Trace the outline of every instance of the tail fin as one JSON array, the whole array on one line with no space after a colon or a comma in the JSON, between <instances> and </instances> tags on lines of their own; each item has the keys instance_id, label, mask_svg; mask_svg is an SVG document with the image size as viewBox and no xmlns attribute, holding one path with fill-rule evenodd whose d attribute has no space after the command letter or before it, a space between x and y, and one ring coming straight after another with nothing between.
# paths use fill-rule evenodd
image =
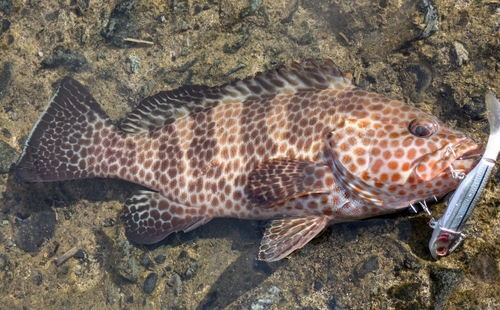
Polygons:
<instances>
[{"instance_id":1,"label":"tail fin","mask_svg":"<svg viewBox=\"0 0 500 310\"><path fill-rule=\"evenodd\" d=\"M97 160L94 155L101 139L99 133L106 129L108 133L117 131L111 120L87 90L78 82L70 77L64 77L61 82L56 93L49 103L48 106L34 126L29 136L20 159L15 170L16 175L21 181L36 182L54 181L87 178L96 176L92 168L93 163Z\"/></svg>"}]
</instances>

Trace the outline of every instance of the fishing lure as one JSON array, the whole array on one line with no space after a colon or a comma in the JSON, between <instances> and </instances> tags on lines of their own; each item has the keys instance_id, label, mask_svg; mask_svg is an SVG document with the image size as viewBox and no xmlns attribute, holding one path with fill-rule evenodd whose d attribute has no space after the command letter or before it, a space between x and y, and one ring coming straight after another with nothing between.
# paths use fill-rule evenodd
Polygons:
<instances>
[{"instance_id":1,"label":"fishing lure","mask_svg":"<svg viewBox=\"0 0 500 310\"><path fill-rule=\"evenodd\" d=\"M466 235L461 231L478 202L490 177L500 150L500 104L492 92L488 91L485 97L489 123L490 125L490 134L486 148L482 158L475 168L464 177L457 189L449 201L447 208L444 214L438 221L432 219L430 225L434 230L429 243L429 248L432 256L436 260L451 253L461 244Z\"/></svg>"}]
</instances>

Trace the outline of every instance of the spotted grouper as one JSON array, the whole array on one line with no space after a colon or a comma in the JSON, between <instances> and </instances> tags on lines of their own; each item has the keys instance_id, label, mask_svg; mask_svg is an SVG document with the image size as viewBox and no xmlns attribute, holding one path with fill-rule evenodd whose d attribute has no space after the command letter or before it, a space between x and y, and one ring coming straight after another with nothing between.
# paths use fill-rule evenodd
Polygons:
<instances>
[{"instance_id":1,"label":"spotted grouper","mask_svg":"<svg viewBox=\"0 0 500 310\"><path fill-rule=\"evenodd\" d=\"M30 182L56 181L96 177L121 179L142 185L151 190L139 190L126 200L123 215L127 238L140 244L154 244L174 232L192 230L215 218L268 219L258 256L259 260L276 261L305 245L329 224L360 219L397 211L410 205L442 196L456 188L460 180L457 175L468 173L479 161L483 149L472 138L459 131L450 128L433 116L406 104L356 87L331 60L317 62L294 63L288 68L284 66L218 87L185 86L175 90L161 92L142 101L117 128L84 86L68 76L63 78L56 93L32 130L15 171L20 180Z\"/></svg>"}]
</instances>

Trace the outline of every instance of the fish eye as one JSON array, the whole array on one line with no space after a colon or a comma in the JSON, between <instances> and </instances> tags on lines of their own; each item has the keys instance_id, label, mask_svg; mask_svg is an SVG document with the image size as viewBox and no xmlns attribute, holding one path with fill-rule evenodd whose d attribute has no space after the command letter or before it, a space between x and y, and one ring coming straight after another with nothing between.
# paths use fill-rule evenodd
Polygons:
<instances>
[{"instance_id":1,"label":"fish eye","mask_svg":"<svg viewBox=\"0 0 500 310\"><path fill-rule=\"evenodd\" d=\"M417 137L423 138L427 138L433 135L437 130L437 124L433 121L431 119L423 118L418 118L411 121L408 126L408 131L409 129L410 133Z\"/></svg>"}]
</instances>

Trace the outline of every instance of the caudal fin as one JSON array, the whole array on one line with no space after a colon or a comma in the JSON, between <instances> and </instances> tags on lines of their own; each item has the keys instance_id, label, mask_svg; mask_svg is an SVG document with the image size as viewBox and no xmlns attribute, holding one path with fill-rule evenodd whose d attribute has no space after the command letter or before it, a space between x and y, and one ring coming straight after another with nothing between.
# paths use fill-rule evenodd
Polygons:
<instances>
[{"instance_id":1,"label":"caudal fin","mask_svg":"<svg viewBox=\"0 0 500 310\"><path fill-rule=\"evenodd\" d=\"M16 175L21 181L36 182L55 181L86 178L97 176L92 166L98 159L95 155L102 139L100 133L105 130L108 134L117 131L111 120L87 90L78 82L70 77L64 77L56 93L50 101L46 109L34 126L29 136L20 159L15 170Z\"/></svg>"}]
</instances>

